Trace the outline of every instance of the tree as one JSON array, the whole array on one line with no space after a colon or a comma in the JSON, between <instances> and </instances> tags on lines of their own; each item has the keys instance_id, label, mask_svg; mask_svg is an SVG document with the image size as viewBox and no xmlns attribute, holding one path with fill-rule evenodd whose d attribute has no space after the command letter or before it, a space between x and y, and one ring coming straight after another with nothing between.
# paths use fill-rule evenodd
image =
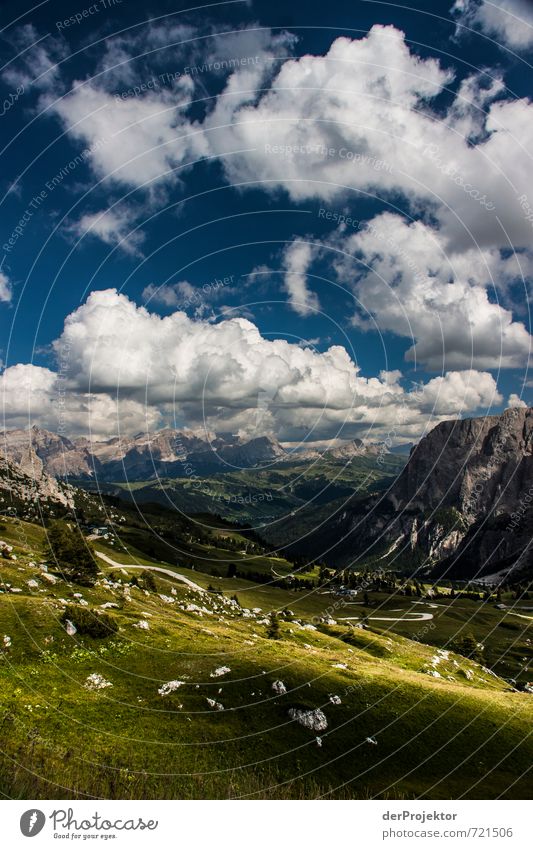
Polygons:
<instances>
[{"instance_id":1,"label":"tree","mask_svg":"<svg viewBox=\"0 0 533 849\"><path fill-rule=\"evenodd\" d=\"M61 520L53 521L47 531L47 541L45 552L47 559L53 561L66 579L81 585L92 586L96 579L98 572L97 562L92 545L83 535L77 526L72 526Z\"/></svg>"},{"instance_id":2,"label":"tree","mask_svg":"<svg viewBox=\"0 0 533 849\"><path fill-rule=\"evenodd\" d=\"M143 570L139 576L132 579L132 583L135 583L142 589L154 592L158 591L157 590L157 585L154 577L152 573L148 570Z\"/></svg>"},{"instance_id":3,"label":"tree","mask_svg":"<svg viewBox=\"0 0 533 849\"><path fill-rule=\"evenodd\" d=\"M227 574L227 578L232 578L236 577L237 571L237 569L236 564L232 563L228 563Z\"/></svg>"},{"instance_id":4,"label":"tree","mask_svg":"<svg viewBox=\"0 0 533 849\"><path fill-rule=\"evenodd\" d=\"M276 640L281 638L281 631L278 616L273 610L269 615L269 621L267 627L267 638Z\"/></svg>"},{"instance_id":5,"label":"tree","mask_svg":"<svg viewBox=\"0 0 533 849\"><path fill-rule=\"evenodd\" d=\"M478 642L472 633L469 633L454 642L453 647L455 651L472 660L480 663L484 663L483 648Z\"/></svg>"}]
</instances>

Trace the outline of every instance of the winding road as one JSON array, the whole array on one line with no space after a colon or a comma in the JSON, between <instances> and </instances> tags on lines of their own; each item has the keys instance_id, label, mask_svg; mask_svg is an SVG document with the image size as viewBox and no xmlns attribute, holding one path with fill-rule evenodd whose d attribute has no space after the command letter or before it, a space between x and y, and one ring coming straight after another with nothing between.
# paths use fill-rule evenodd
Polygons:
<instances>
[{"instance_id":1,"label":"winding road","mask_svg":"<svg viewBox=\"0 0 533 849\"><path fill-rule=\"evenodd\" d=\"M404 621L409 622L426 621L431 620L435 617L432 613L418 613L406 612L403 617L395 617L373 616L366 617L370 620L381 621L400 622ZM339 617L339 621L359 620L363 617Z\"/></svg>"},{"instance_id":2,"label":"winding road","mask_svg":"<svg viewBox=\"0 0 533 849\"><path fill-rule=\"evenodd\" d=\"M143 564L123 564L115 561L102 552L95 550L96 555L110 565L123 571L127 571L133 569L139 569L158 572L166 575L185 584L195 591L204 592L204 589L183 575L168 569L162 567Z\"/></svg>"}]
</instances>

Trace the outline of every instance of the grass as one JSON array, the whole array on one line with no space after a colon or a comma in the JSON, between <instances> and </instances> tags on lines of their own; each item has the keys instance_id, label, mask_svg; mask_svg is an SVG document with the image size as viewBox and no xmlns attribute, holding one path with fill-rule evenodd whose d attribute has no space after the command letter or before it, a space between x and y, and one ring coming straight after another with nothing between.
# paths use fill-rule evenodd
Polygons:
<instances>
[{"instance_id":1,"label":"grass","mask_svg":"<svg viewBox=\"0 0 533 849\"><path fill-rule=\"evenodd\" d=\"M0 660L0 724L3 754L0 764L0 792L15 798L310 798L326 796L336 798L528 798L527 774L533 752L530 734L533 704L529 695L508 691L506 683L454 653L435 662L435 647L375 628L366 631L339 624L310 629L282 620L280 641L267 640L264 612L289 606L304 624L331 602L332 596L290 592L234 579L216 579L225 596L196 593L177 581L156 576L157 593L127 585L133 569L113 585L102 578L94 588L45 583L35 565L43 531L29 527L25 543L17 543L13 527L1 535L14 541L18 560L0 560L3 593L0 597L0 634L12 637ZM73 604L79 590L92 610L110 602L121 630L110 638L68 637L60 619L66 602ZM318 747L315 734L290 719L288 709L323 709L329 724ZM97 672L114 685L99 691L89 692L83 682ZM185 683L168 697L157 694L162 683L176 679ZM204 586L213 581L209 575L180 567L179 571ZM245 614L228 600L236 591L242 606L263 608L260 614ZM273 681L283 680L288 692L280 697L271 689ZM123 555L108 546L111 558L133 562L135 553ZM211 710L207 698L223 703L224 711ZM221 677L211 677L220 665L232 670ZM149 622L149 631L134 627L141 619ZM442 676L439 680L426 673L436 667ZM332 704L331 695L339 695L342 704ZM170 605L159 596L175 599Z\"/></svg>"}]
</instances>

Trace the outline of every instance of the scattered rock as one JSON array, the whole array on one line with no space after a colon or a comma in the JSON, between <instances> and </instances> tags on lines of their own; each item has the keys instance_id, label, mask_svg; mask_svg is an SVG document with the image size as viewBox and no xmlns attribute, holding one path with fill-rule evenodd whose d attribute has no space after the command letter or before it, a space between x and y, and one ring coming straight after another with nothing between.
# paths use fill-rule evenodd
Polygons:
<instances>
[{"instance_id":1,"label":"scattered rock","mask_svg":"<svg viewBox=\"0 0 533 849\"><path fill-rule=\"evenodd\" d=\"M222 666L217 668L214 672L210 674L210 677L213 678L220 677L232 671L231 670L230 668L226 666Z\"/></svg>"},{"instance_id":2,"label":"scattered rock","mask_svg":"<svg viewBox=\"0 0 533 849\"><path fill-rule=\"evenodd\" d=\"M88 690L92 691L101 690L113 686L111 682L107 681L101 674L97 673L93 673L88 676L85 682L84 687Z\"/></svg>"},{"instance_id":3,"label":"scattered rock","mask_svg":"<svg viewBox=\"0 0 533 849\"><path fill-rule=\"evenodd\" d=\"M174 692L182 686L186 682L178 680L172 680L162 685L158 690L158 694L162 696L166 696Z\"/></svg>"},{"instance_id":4,"label":"scattered rock","mask_svg":"<svg viewBox=\"0 0 533 849\"><path fill-rule=\"evenodd\" d=\"M307 729L314 731L323 731L327 729L328 725L327 718L321 709L307 710L303 710L292 708L287 712L291 718Z\"/></svg>"}]
</instances>

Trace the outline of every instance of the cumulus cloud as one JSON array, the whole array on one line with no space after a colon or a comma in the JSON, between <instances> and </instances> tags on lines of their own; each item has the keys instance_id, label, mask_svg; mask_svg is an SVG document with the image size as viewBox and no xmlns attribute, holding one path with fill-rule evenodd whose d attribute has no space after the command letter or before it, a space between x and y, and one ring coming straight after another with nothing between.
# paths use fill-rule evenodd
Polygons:
<instances>
[{"instance_id":1,"label":"cumulus cloud","mask_svg":"<svg viewBox=\"0 0 533 849\"><path fill-rule=\"evenodd\" d=\"M295 38L285 33L243 31L203 41L204 51L196 68L211 68L222 57L220 44L247 61L226 65L222 89L215 97L206 98L204 82L214 71L182 73L186 46L178 46L166 58L182 69L169 85L145 68L135 79L155 82L141 92L113 90L119 68L125 86L136 64L132 45L121 41L119 65L108 64L93 78L77 81L60 99L51 91L46 102L49 114L57 114L71 138L90 147L89 160L96 175L123 186L148 189L176 184L192 164L201 158L219 159L227 180L243 189L248 185L270 191L285 190L295 202L313 199L329 202L360 191L388 199L402 192L415 210L430 210L455 244L505 246L510 238L517 247L531 244L531 227L517 197L524 194L533 202L533 175L529 152L533 146L533 106L528 99L508 99L499 75L472 74L463 80L444 111L436 100L454 80L454 72L432 58L420 58L406 43L404 34L393 26L375 25L364 38L335 38L326 54L288 58Z\"/></svg>"},{"instance_id":2,"label":"cumulus cloud","mask_svg":"<svg viewBox=\"0 0 533 849\"><path fill-rule=\"evenodd\" d=\"M303 241L293 241L288 245L283 254L284 284L289 297L289 302L294 311L303 316L312 314L321 308L317 295L309 289L307 281L307 274L315 252L312 245Z\"/></svg>"},{"instance_id":3,"label":"cumulus cloud","mask_svg":"<svg viewBox=\"0 0 533 849\"><path fill-rule=\"evenodd\" d=\"M239 48L235 36L226 38L219 34L204 42L208 49L217 51L215 56L203 54L195 65L183 66L191 52L187 45L174 45L172 51L165 51L167 66L173 67L172 73L155 74L143 65L139 71L133 52L139 41L123 38L108 47L104 63L94 78L75 81L70 90L59 100L50 95L47 103L49 110L60 118L71 137L89 146L91 150L91 162L96 175L126 186L150 188L159 183L177 183L182 169L190 166L197 160L211 154L208 123L190 117L191 100L205 97L202 78L205 73L216 73L221 64L230 78L221 98L234 109L255 98L255 93L272 72L273 62L286 55L295 38L285 33L273 34L269 30L253 31L244 29L238 34ZM151 28L148 39L150 46L157 42L158 28ZM150 53L157 65L157 55L153 49ZM231 61L232 49L239 58ZM220 115L225 109L220 105Z\"/></svg>"},{"instance_id":4,"label":"cumulus cloud","mask_svg":"<svg viewBox=\"0 0 533 849\"><path fill-rule=\"evenodd\" d=\"M12 287L11 282L9 278L6 273L0 270L0 302L5 302L10 303L12 296Z\"/></svg>"},{"instance_id":5,"label":"cumulus cloud","mask_svg":"<svg viewBox=\"0 0 533 849\"><path fill-rule=\"evenodd\" d=\"M415 361L433 371L465 368L494 369L524 366L528 360L532 340L524 325L514 320L511 311L489 297L489 288L497 286L504 291L525 272L530 276L533 271L533 261L530 254L504 256L496 249L457 251L450 247L440 231L419 221L409 223L398 215L384 213L367 223L364 228L350 234L343 233L332 237L333 261L341 282L352 286L363 309L372 317L372 321L359 313L354 316L354 323L362 328L394 333L413 340L405 359Z\"/></svg>"},{"instance_id":6,"label":"cumulus cloud","mask_svg":"<svg viewBox=\"0 0 533 849\"><path fill-rule=\"evenodd\" d=\"M230 102L220 98L213 113L206 119L212 153L223 158L224 169L229 182L259 184L267 191L285 190L295 202L313 199L329 202L362 191L386 200L401 192L412 204L414 210L431 209L449 238L457 243L506 246L510 237L516 245L530 245L532 228L520 208L518 193L533 197L533 179L528 150L533 139L533 106L529 101L504 99L502 81L489 75L470 75L459 87L446 112L435 110L435 100L453 81L453 72L440 66L435 59L420 59L406 44L404 34L393 27L375 26L361 39L337 38L324 56L308 55L284 61L268 88L253 102L230 109ZM237 148L243 151L239 157L224 157L225 153Z\"/></svg>"},{"instance_id":7,"label":"cumulus cloud","mask_svg":"<svg viewBox=\"0 0 533 849\"><path fill-rule=\"evenodd\" d=\"M506 46L519 51L530 48L533 44L533 8L530 0L456 0L451 12L457 16L458 22L458 33L462 34L465 27L478 29L487 35Z\"/></svg>"},{"instance_id":8,"label":"cumulus cloud","mask_svg":"<svg viewBox=\"0 0 533 849\"><path fill-rule=\"evenodd\" d=\"M63 368L60 379L52 370L31 365L18 365L7 368L0 378L0 389L6 426L21 426L35 422L55 430L63 420L67 432L106 435L135 432L178 421L195 428L206 424L210 430L256 433L257 411L261 401L261 430L289 441L355 436L363 432L386 433L393 424L405 437L420 433L438 420L488 408L501 400L492 376L479 372L448 373L412 390L403 387L399 370L381 372L379 377L366 378L342 346L332 346L324 353L279 339L265 339L253 323L243 318L226 319L218 323L191 319L181 310L162 318L113 290L93 292L84 304L65 319L64 331L53 347Z\"/></svg>"},{"instance_id":9,"label":"cumulus cloud","mask_svg":"<svg viewBox=\"0 0 533 849\"><path fill-rule=\"evenodd\" d=\"M94 438L103 438L120 433L131 435L141 431L154 429L161 422L159 410L132 399L120 399L107 394L79 393L75 391L65 391L64 383L55 371L31 364L16 364L5 369L0 376L0 398L2 425L6 429L30 427L35 424L53 431L63 431L72 436L91 434Z\"/></svg>"},{"instance_id":10,"label":"cumulus cloud","mask_svg":"<svg viewBox=\"0 0 533 849\"><path fill-rule=\"evenodd\" d=\"M98 438L119 433L130 434L177 422L191 426L258 436L258 409L261 433L271 433L286 441L316 441L367 434L377 437L389 433L392 426L399 439L417 436L442 419L486 409L502 401L491 374L476 371L450 372L407 390L398 370L380 372L379 377L366 378L342 346L332 346L324 353L279 339L265 339L253 323L243 318L226 319L218 323L192 319L179 310L166 317L151 313L114 290L92 292L86 302L66 318L62 335L53 345L61 366L61 376L47 368L20 364L7 368L0 377L0 392L5 427L18 427L36 423L55 431L61 423L68 434L90 433Z\"/></svg>"},{"instance_id":11,"label":"cumulus cloud","mask_svg":"<svg viewBox=\"0 0 533 849\"><path fill-rule=\"evenodd\" d=\"M527 408L527 403L515 393L511 393L507 401L507 408Z\"/></svg>"}]
</instances>

